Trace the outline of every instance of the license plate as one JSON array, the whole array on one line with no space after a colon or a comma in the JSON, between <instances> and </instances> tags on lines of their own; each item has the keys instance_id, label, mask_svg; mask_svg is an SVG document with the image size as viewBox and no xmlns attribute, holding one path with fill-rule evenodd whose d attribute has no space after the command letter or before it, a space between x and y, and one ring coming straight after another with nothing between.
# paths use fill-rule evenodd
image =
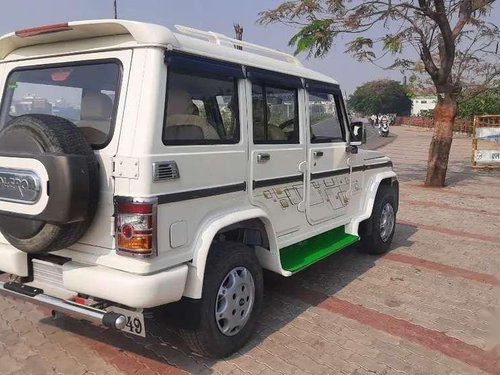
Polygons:
<instances>
[{"instance_id":1,"label":"license plate","mask_svg":"<svg viewBox=\"0 0 500 375\"><path fill-rule=\"evenodd\" d=\"M143 337L145 337L146 333L143 313L124 309L117 307L113 306L108 308L107 307L107 311L112 311L124 315L127 320L126 326L121 330L127 333Z\"/></svg>"}]
</instances>

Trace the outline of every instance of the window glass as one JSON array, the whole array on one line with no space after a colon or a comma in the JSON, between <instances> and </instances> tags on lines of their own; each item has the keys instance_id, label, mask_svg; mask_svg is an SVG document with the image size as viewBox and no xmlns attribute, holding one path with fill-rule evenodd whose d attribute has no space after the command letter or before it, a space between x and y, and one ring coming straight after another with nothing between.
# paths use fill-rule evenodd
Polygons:
<instances>
[{"instance_id":1,"label":"window glass","mask_svg":"<svg viewBox=\"0 0 500 375\"><path fill-rule=\"evenodd\" d=\"M201 144L234 143L239 142L238 101L236 79L226 78L204 77L180 72L170 71L168 77L167 99L165 125L163 139L165 144L178 145Z\"/></svg>"},{"instance_id":2,"label":"window glass","mask_svg":"<svg viewBox=\"0 0 500 375\"><path fill-rule=\"evenodd\" d=\"M74 65L51 67L41 67L18 70L11 73L8 78L1 112L0 129L10 120L21 115L36 114L47 114L65 118L76 124L89 142L97 148L104 146L111 137L116 103L116 98L121 72L120 64L114 63L95 63L97 64Z\"/></svg>"},{"instance_id":3,"label":"window glass","mask_svg":"<svg viewBox=\"0 0 500 375\"><path fill-rule=\"evenodd\" d=\"M286 89L257 85L254 84L252 90L253 122L253 129L254 143L299 143L297 104L297 90L293 89Z\"/></svg>"},{"instance_id":4,"label":"window glass","mask_svg":"<svg viewBox=\"0 0 500 375\"><path fill-rule=\"evenodd\" d=\"M309 110L310 116L311 138L311 143L317 143L341 141L345 141L343 123L340 97L336 94L323 93L317 92L309 92Z\"/></svg>"}]
</instances>

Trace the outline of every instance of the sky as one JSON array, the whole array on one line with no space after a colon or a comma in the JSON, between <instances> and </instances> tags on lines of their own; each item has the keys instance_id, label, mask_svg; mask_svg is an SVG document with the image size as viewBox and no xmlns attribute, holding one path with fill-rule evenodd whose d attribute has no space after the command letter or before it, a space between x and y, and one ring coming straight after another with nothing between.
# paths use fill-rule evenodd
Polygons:
<instances>
[{"instance_id":1,"label":"sky","mask_svg":"<svg viewBox=\"0 0 500 375\"><path fill-rule=\"evenodd\" d=\"M234 35L233 22L238 22L244 29L244 40L291 53L292 49L287 44L295 29L280 25L263 26L256 24L258 12L272 8L282 2L274 0L118 0L118 18L155 23L172 28L177 24L218 32L230 36ZM60 22L89 19L113 18L113 0L0 0L0 34L25 28ZM344 45L341 40L324 59L307 59L305 55L298 55L305 66L328 75L336 79L347 94L351 94L357 86L365 82L376 79L389 78L402 81L404 76L401 72L384 70L369 63L360 63L344 52ZM500 21L500 5L496 5L492 19Z\"/></svg>"}]
</instances>

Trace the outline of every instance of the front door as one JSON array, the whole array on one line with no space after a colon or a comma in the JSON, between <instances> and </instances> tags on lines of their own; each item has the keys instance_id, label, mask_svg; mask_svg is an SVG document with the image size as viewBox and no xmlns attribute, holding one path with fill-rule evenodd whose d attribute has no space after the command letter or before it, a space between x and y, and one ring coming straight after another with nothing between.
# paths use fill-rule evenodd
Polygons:
<instances>
[{"instance_id":1,"label":"front door","mask_svg":"<svg viewBox=\"0 0 500 375\"><path fill-rule=\"evenodd\" d=\"M354 163L354 157L346 152L347 140L347 121L342 100L341 92L336 86L309 82L307 94L308 99L307 116L310 131L307 155L308 159L308 186L306 217L308 222L313 226L329 220L347 220L352 194L361 188L358 179L354 177L350 168Z\"/></svg>"}]
</instances>

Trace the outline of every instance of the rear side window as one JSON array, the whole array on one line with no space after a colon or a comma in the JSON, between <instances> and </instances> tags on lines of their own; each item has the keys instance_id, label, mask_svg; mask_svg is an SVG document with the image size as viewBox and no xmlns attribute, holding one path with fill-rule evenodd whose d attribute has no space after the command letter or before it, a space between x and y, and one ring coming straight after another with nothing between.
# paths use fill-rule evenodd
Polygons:
<instances>
[{"instance_id":1,"label":"rear side window","mask_svg":"<svg viewBox=\"0 0 500 375\"><path fill-rule=\"evenodd\" d=\"M47 114L66 118L78 126L88 141L95 148L104 148L111 138L114 126L119 84L121 80L121 65L117 62L90 63L44 66L16 70L10 73L4 92L0 120L0 129L4 127L8 121L19 116L33 114Z\"/></svg>"},{"instance_id":2,"label":"rear side window","mask_svg":"<svg viewBox=\"0 0 500 375\"><path fill-rule=\"evenodd\" d=\"M240 133L238 109L238 96L237 79L244 77L241 67L235 66L212 60L184 55L175 55L167 57L168 68L166 109L163 136L163 142L167 145L195 145L218 144L234 144L240 141Z\"/></svg>"}]
</instances>

